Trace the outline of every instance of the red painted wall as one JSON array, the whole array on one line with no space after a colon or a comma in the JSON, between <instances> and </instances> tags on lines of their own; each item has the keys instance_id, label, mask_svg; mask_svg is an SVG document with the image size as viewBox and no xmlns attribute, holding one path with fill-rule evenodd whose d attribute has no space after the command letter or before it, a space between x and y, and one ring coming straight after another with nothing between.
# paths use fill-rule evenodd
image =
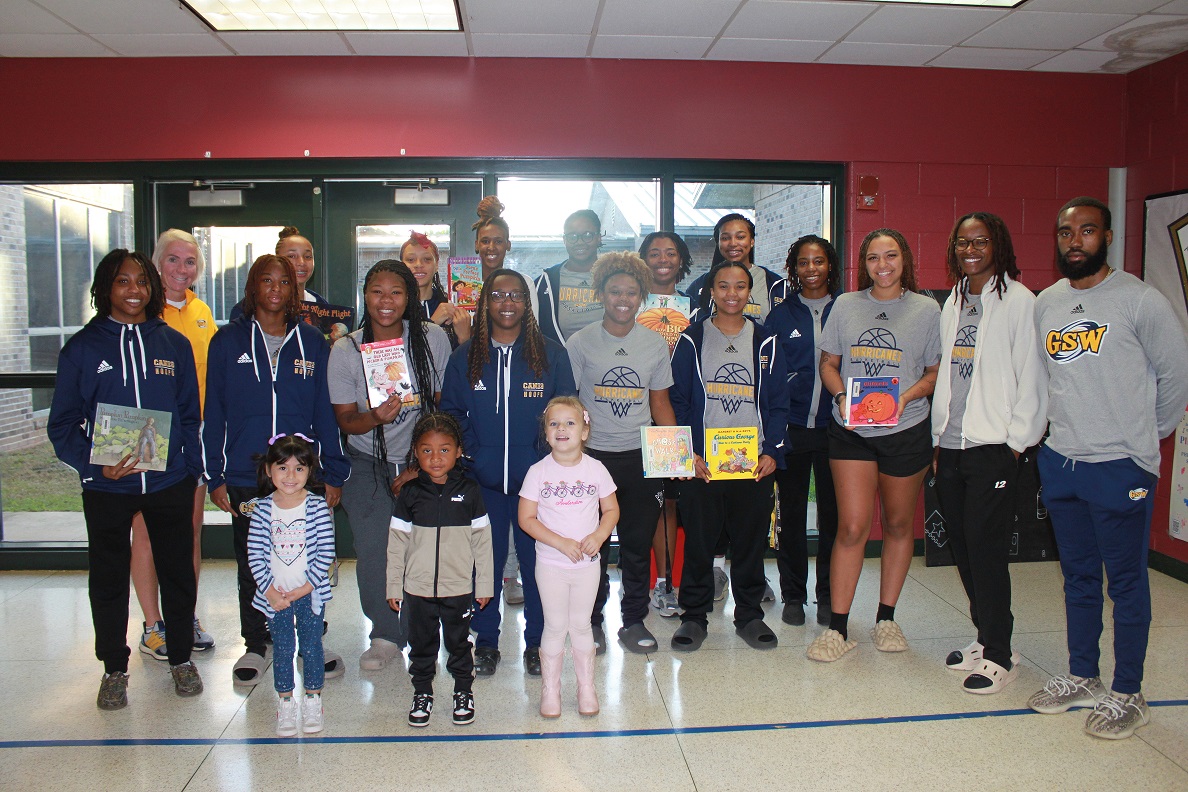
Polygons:
<instances>
[{"instance_id":1,"label":"red painted wall","mask_svg":"<svg viewBox=\"0 0 1188 792\"><path fill-rule=\"evenodd\" d=\"M1127 189L1126 269L1137 273L1141 270L1144 200L1149 195L1188 188L1188 52L1129 74L1127 80L1127 109L1126 158L1128 170ZM1156 498L1151 541L1152 549L1188 563L1188 543L1171 538L1168 531L1171 468L1173 445L1171 437L1162 444L1162 467Z\"/></svg>"}]
</instances>

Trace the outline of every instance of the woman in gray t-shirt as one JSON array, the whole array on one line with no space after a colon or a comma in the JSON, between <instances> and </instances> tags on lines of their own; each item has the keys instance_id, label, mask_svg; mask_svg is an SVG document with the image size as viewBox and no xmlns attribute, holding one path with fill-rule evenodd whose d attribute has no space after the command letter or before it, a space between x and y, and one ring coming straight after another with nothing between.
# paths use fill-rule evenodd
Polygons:
<instances>
[{"instance_id":1,"label":"woman in gray t-shirt","mask_svg":"<svg viewBox=\"0 0 1188 792\"><path fill-rule=\"evenodd\" d=\"M837 403L830 428L830 461L838 502L838 533L831 562L831 611L829 628L810 645L807 656L818 661L833 661L857 645L848 636L848 618L863 563L865 547L872 526L876 493L882 506L883 540L879 606L872 635L877 650L891 652L907 650L907 643L893 615L914 551L913 526L916 506L923 478L933 456L927 397L933 392L940 360L939 307L933 299L917 293L913 255L901 233L890 229L877 229L864 238L859 253L859 291L839 296L822 334L820 367L822 383ZM897 377L899 381L898 424L844 429L840 410L850 377Z\"/></svg>"},{"instance_id":2,"label":"woman in gray t-shirt","mask_svg":"<svg viewBox=\"0 0 1188 792\"><path fill-rule=\"evenodd\" d=\"M331 350L328 366L329 395L340 428L348 435L348 450L353 470L343 489L342 502L351 522L357 559L356 568L360 602L365 615L372 623L370 646L360 657L361 670L379 670L399 654L408 637L398 614L389 608L386 598L386 569L388 534L394 484L411 478L405 465L413 426L423 411L435 409L450 351L450 341L441 327L425 321L414 275L404 263L385 259L369 269L363 284L364 308L359 330L339 340ZM402 402L399 390L378 406L371 409L359 344L403 338L406 366L414 387L410 399Z\"/></svg>"}]
</instances>

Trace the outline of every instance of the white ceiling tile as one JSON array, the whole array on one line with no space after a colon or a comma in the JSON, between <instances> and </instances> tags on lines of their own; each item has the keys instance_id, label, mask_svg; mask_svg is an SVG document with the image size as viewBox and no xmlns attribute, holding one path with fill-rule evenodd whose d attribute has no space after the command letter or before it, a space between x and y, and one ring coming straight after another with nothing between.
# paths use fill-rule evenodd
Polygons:
<instances>
[{"instance_id":1,"label":"white ceiling tile","mask_svg":"<svg viewBox=\"0 0 1188 792\"><path fill-rule=\"evenodd\" d=\"M464 57L468 55L465 34L458 32L349 32L344 34L356 54L368 56L460 56Z\"/></svg>"},{"instance_id":2,"label":"white ceiling tile","mask_svg":"<svg viewBox=\"0 0 1188 792\"><path fill-rule=\"evenodd\" d=\"M192 12L171 0L39 0L39 4L86 33L106 33L119 34L142 33L186 33L195 34L209 31L208 27Z\"/></svg>"},{"instance_id":3,"label":"white ceiling tile","mask_svg":"<svg viewBox=\"0 0 1188 792\"><path fill-rule=\"evenodd\" d=\"M97 34L93 37L122 55L129 57L219 56L230 55L234 53L213 35L207 34Z\"/></svg>"},{"instance_id":4,"label":"white ceiling tile","mask_svg":"<svg viewBox=\"0 0 1188 792\"><path fill-rule=\"evenodd\" d=\"M554 0L466 0L464 26L472 32L487 34L507 33L512 34L550 33L587 35L591 33L599 4L598 0L566 0L562 2Z\"/></svg>"},{"instance_id":5,"label":"white ceiling tile","mask_svg":"<svg viewBox=\"0 0 1188 792\"><path fill-rule=\"evenodd\" d=\"M1029 11L1062 11L1084 13L1108 13L1131 14L1145 13L1155 9L1164 4L1167 0L1029 0L1024 7Z\"/></svg>"},{"instance_id":6,"label":"white ceiling tile","mask_svg":"<svg viewBox=\"0 0 1188 792\"><path fill-rule=\"evenodd\" d=\"M1075 13L1045 13L1017 11L964 42L966 46L993 48L1070 49L1111 30L1130 20L1131 16L1107 14Z\"/></svg>"},{"instance_id":7,"label":"white ceiling tile","mask_svg":"<svg viewBox=\"0 0 1188 792\"><path fill-rule=\"evenodd\" d=\"M349 55L350 51L338 33L329 31L296 33L290 32L240 32L222 32L218 36L240 55L259 56L320 56Z\"/></svg>"},{"instance_id":8,"label":"white ceiling tile","mask_svg":"<svg viewBox=\"0 0 1188 792\"><path fill-rule=\"evenodd\" d=\"M870 3L773 2L766 0L750 0L740 11L727 29L725 35L734 38L785 38L801 40L837 40L879 7Z\"/></svg>"},{"instance_id":9,"label":"white ceiling tile","mask_svg":"<svg viewBox=\"0 0 1188 792\"><path fill-rule=\"evenodd\" d=\"M1096 50L1071 50L1060 53L1052 58L1033 67L1032 71L1042 71L1084 73L1100 71L1103 66L1116 58L1117 54L1112 52Z\"/></svg>"},{"instance_id":10,"label":"white ceiling tile","mask_svg":"<svg viewBox=\"0 0 1188 792\"><path fill-rule=\"evenodd\" d=\"M1079 46L1078 49L1091 49L1150 53L1164 56L1180 51L1188 46L1188 15L1177 16L1167 15L1143 15Z\"/></svg>"},{"instance_id":11,"label":"white ceiling tile","mask_svg":"<svg viewBox=\"0 0 1188 792\"><path fill-rule=\"evenodd\" d=\"M711 60L734 61L807 62L813 62L835 42L829 41L804 41L722 38L714 46L706 58Z\"/></svg>"},{"instance_id":12,"label":"white ceiling tile","mask_svg":"<svg viewBox=\"0 0 1188 792\"><path fill-rule=\"evenodd\" d=\"M1188 0L1174 0L1158 8L1159 13L1176 14L1188 14Z\"/></svg>"},{"instance_id":13,"label":"white ceiling tile","mask_svg":"<svg viewBox=\"0 0 1188 792\"><path fill-rule=\"evenodd\" d=\"M599 35L650 35L701 37L717 37L726 22L739 6L739 0L651 0L644 2L637 0L605 0L598 31Z\"/></svg>"},{"instance_id":14,"label":"white ceiling tile","mask_svg":"<svg viewBox=\"0 0 1188 792\"><path fill-rule=\"evenodd\" d=\"M585 57L590 38L589 35L570 35L520 34L498 35L473 34L471 39L475 57Z\"/></svg>"},{"instance_id":15,"label":"white ceiling tile","mask_svg":"<svg viewBox=\"0 0 1188 792\"><path fill-rule=\"evenodd\" d=\"M0 33L0 57L101 57L114 55L114 53L95 40L80 34L16 34Z\"/></svg>"},{"instance_id":16,"label":"white ceiling tile","mask_svg":"<svg viewBox=\"0 0 1188 792\"><path fill-rule=\"evenodd\" d=\"M862 64L898 66L922 66L950 47L941 45L886 44L842 41L838 43L818 59L822 63Z\"/></svg>"},{"instance_id":17,"label":"white ceiling tile","mask_svg":"<svg viewBox=\"0 0 1188 792\"><path fill-rule=\"evenodd\" d=\"M933 60L928 65L933 66L958 68L1019 70L1028 69L1059 54L1056 50L1004 49L965 47L953 47Z\"/></svg>"},{"instance_id":18,"label":"white ceiling tile","mask_svg":"<svg viewBox=\"0 0 1188 792\"><path fill-rule=\"evenodd\" d=\"M78 32L73 28L42 8L24 0L5 0L0 6L0 31L10 34L23 33L48 34L59 33L68 34Z\"/></svg>"},{"instance_id":19,"label":"white ceiling tile","mask_svg":"<svg viewBox=\"0 0 1188 792\"><path fill-rule=\"evenodd\" d=\"M1008 11L1003 9L884 6L865 20L846 37L845 41L910 44L956 45L1007 15Z\"/></svg>"},{"instance_id":20,"label":"white ceiling tile","mask_svg":"<svg viewBox=\"0 0 1188 792\"><path fill-rule=\"evenodd\" d=\"M644 59L665 59L696 60L701 58L714 39L710 37L697 38L666 36L621 36L600 34L595 38L592 56L601 58Z\"/></svg>"}]
</instances>

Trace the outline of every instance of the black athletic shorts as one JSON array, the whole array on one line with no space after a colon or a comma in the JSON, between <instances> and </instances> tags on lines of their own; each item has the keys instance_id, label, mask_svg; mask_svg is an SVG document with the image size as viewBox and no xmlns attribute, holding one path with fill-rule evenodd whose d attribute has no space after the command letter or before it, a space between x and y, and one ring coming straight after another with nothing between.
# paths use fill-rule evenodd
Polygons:
<instances>
[{"instance_id":1,"label":"black athletic shorts","mask_svg":"<svg viewBox=\"0 0 1188 792\"><path fill-rule=\"evenodd\" d=\"M922 471L931 464L933 456L931 421L927 418L910 428L886 435L874 437L863 437L856 432L844 428L835 421L831 421L828 428L830 459L871 461L877 463L879 473L896 477L910 477Z\"/></svg>"}]
</instances>

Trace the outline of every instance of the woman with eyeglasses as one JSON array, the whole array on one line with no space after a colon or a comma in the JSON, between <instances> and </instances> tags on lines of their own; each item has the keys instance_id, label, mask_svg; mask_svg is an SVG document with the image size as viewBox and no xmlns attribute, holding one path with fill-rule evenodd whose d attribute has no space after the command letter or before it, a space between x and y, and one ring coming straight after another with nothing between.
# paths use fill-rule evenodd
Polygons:
<instances>
[{"instance_id":1,"label":"woman with eyeglasses","mask_svg":"<svg viewBox=\"0 0 1188 792\"><path fill-rule=\"evenodd\" d=\"M569 358L563 346L542 334L531 308L529 283L519 272L500 268L487 277L477 304L473 336L450 355L442 388L441 409L455 416L462 425L465 452L473 459L472 476L479 481L492 528L494 594L485 608L476 608L470 627L476 633L475 672L478 676L493 676L499 661L500 614L499 605L510 528L520 564L524 592L525 642L524 664L529 675L540 676L540 644L544 622L535 576L535 542L518 525L519 493L527 470L547 453L538 419L549 400L558 395L577 395Z\"/></svg>"},{"instance_id":2,"label":"woman with eyeglasses","mask_svg":"<svg viewBox=\"0 0 1188 792\"><path fill-rule=\"evenodd\" d=\"M544 271L535 284L541 315L540 327L546 337L564 344L571 335L587 325L597 322L602 314L602 303L596 298L592 285L591 271L601 245L601 221L597 213L589 209L581 209L572 214L565 220L563 238L568 255L567 260Z\"/></svg>"},{"instance_id":3,"label":"woman with eyeglasses","mask_svg":"<svg viewBox=\"0 0 1188 792\"><path fill-rule=\"evenodd\" d=\"M970 602L970 613L978 636L971 645L948 654L947 667L968 672L961 687L972 694L995 694L1016 677L1018 656L1012 652L1011 584L1008 564L1015 509L1015 488L1020 454L1040 441L1046 425L1047 378L1037 341L1034 319L1035 295L1020 282L1012 241L1005 223L995 214L976 212L961 217L950 236L947 256L948 274L955 284L941 312L941 367L931 408L936 489L956 567Z\"/></svg>"},{"instance_id":4,"label":"woman with eyeglasses","mask_svg":"<svg viewBox=\"0 0 1188 792\"><path fill-rule=\"evenodd\" d=\"M416 279L405 263L388 259L378 262L368 271L363 284L364 309L359 330L339 340L331 350L329 360L329 396L340 428L347 436L347 450L353 474L343 486L342 501L351 523L357 560L356 571L361 608L371 624L369 648L360 656L359 665L363 671L381 670L400 653L408 638L399 614L390 608L387 601L387 553L390 519L397 487L417 474L407 463L414 425L423 413L435 411L451 347L445 332L424 316ZM375 408L370 403L360 344L401 339L406 353L406 368L413 388L410 395L395 393Z\"/></svg>"},{"instance_id":5,"label":"woman with eyeglasses","mask_svg":"<svg viewBox=\"0 0 1188 792\"><path fill-rule=\"evenodd\" d=\"M232 516L233 542L238 569L241 632L247 649L233 667L234 685L255 686L267 667L266 652L269 635L265 616L252 605L257 588L247 560L247 541L251 515L259 494L256 456L266 451L270 437L299 432L313 439L320 460L327 504L332 510L350 473L350 464L344 452L328 392L327 369L329 348L321 331L298 320L300 293L293 263L287 258L266 253L255 260L247 275L242 315L221 328L211 340L208 357L206 396L202 435L210 502ZM325 651L326 678L340 677L346 669L340 655Z\"/></svg>"}]
</instances>

